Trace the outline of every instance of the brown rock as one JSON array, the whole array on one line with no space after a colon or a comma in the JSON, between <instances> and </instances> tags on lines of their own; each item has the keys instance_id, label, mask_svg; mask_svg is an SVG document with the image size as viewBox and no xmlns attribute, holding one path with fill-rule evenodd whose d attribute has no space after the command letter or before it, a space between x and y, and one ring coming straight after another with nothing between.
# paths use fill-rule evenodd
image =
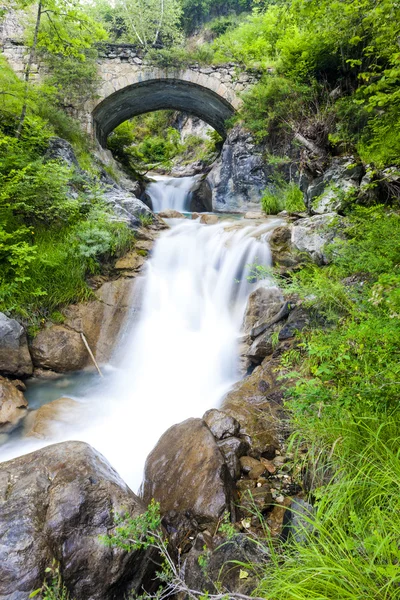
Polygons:
<instances>
[{"instance_id":1,"label":"brown rock","mask_svg":"<svg viewBox=\"0 0 400 600\"><path fill-rule=\"evenodd\" d=\"M56 428L62 428L77 421L82 411L82 405L78 402L67 397L63 397L42 406L37 410L31 412L27 417L25 425L26 436L42 439L50 438L54 432Z\"/></svg>"},{"instance_id":2,"label":"brown rock","mask_svg":"<svg viewBox=\"0 0 400 600\"><path fill-rule=\"evenodd\" d=\"M108 548L99 537L111 533L114 523L114 512L127 512L134 517L145 511L145 506L126 485L103 457L89 445L79 442L68 442L50 446L0 465L0 598L27 600L31 592L42 586L46 567L51 566L54 559L59 562L63 581L71 596L77 600L116 600L128 596L130 591L138 593L147 579L153 578L155 569L148 552L138 551L128 553L122 550Z\"/></svg>"},{"instance_id":3,"label":"brown rock","mask_svg":"<svg viewBox=\"0 0 400 600\"><path fill-rule=\"evenodd\" d=\"M210 225L217 224L219 221L217 215L211 214L202 214L200 219L200 223Z\"/></svg>"},{"instance_id":4,"label":"brown rock","mask_svg":"<svg viewBox=\"0 0 400 600\"><path fill-rule=\"evenodd\" d=\"M159 215L158 216L162 218L185 218L183 214L176 210L172 209L166 209L157 214Z\"/></svg>"},{"instance_id":5,"label":"brown rock","mask_svg":"<svg viewBox=\"0 0 400 600\"><path fill-rule=\"evenodd\" d=\"M245 212L244 218L247 219L253 220L258 219L265 219L265 214L264 214L261 212L254 212L250 211L246 213Z\"/></svg>"},{"instance_id":6,"label":"brown rock","mask_svg":"<svg viewBox=\"0 0 400 600\"><path fill-rule=\"evenodd\" d=\"M140 269L146 261L146 258L140 255L135 251L131 251L123 257L117 260L114 266L116 270L128 271L131 270L136 271Z\"/></svg>"},{"instance_id":7,"label":"brown rock","mask_svg":"<svg viewBox=\"0 0 400 600\"><path fill-rule=\"evenodd\" d=\"M261 457L260 461L264 466L266 470L268 473L273 474L276 472L276 468L273 462L271 462L271 461Z\"/></svg>"},{"instance_id":8,"label":"brown rock","mask_svg":"<svg viewBox=\"0 0 400 600\"><path fill-rule=\"evenodd\" d=\"M0 312L0 373L7 375L11 375L19 377L23 377L31 375L33 370L32 362L28 347L26 335L24 329L18 322L13 319L8 318L5 314Z\"/></svg>"},{"instance_id":9,"label":"brown rock","mask_svg":"<svg viewBox=\"0 0 400 600\"><path fill-rule=\"evenodd\" d=\"M272 494L268 485L263 485L263 486L248 490L242 494L241 501L241 508L244 512L246 514L253 516L254 514L254 509L256 509L263 514L270 509L273 504L273 499Z\"/></svg>"},{"instance_id":10,"label":"brown rock","mask_svg":"<svg viewBox=\"0 0 400 600\"><path fill-rule=\"evenodd\" d=\"M86 365L88 358L88 353L81 338L80 334L62 325L51 325L38 333L31 345L31 351L33 362L36 367L45 368L59 372L64 372L73 371L81 369Z\"/></svg>"},{"instance_id":11,"label":"brown rock","mask_svg":"<svg viewBox=\"0 0 400 600\"><path fill-rule=\"evenodd\" d=\"M23 394L12 382L5 378L0 377L0 432L3 433L10 431L16 427L21 419L26 415L26 408L28 404Z\"/></svg>"},{"instance_id":12,"label":"brown rock","mask_svg":"<svg viewBox=\"0 0 400 600\"><path fill-rule=\"evenodd\" d=\"M259 465L254 466L251 470L248 475L250 479L257 480L265 473L266 469L265 465L261 463L257 464Z\"/></svg>"},{"instance_id":13,"label":"brown rock","mask_svg":"<svg viewBox=\"0 0 400 600\"><path fill-rule=\"evenodd\" d=\"M136 299L134 292L134 280L123 278L106 282L95 292L96 300L69 306L65 311L66 325L77 332L83 332L96 359L100 363L105 363L110 359L121 330L125 323L130 310ZM87 351L84 366L92 364Z\"/></svg>"},{"instance_id":14,"label":"brown rock","mask_svg":"<svg viewBox=\"0 0 400 600\"><path fill-rule=\"evenodd\" d=\"M201 419L189 419L170 428L161 438L146 460L143 489L143 497L146 504L153 498L160 503L163 513L173 510L180 511L190 511L199 523L216 522L226 509L230 508L234 492L234 485L223 456L212 434Z\"/></svg>"},{"instance_id":15,"label":"brown rock","mask_svg":"<svg viewBox=\"0 0 400 600\"><path fill-rule=\"evenodd\" d=\"M240 459L241 468L244 473L247 474L253 469L258 467L262 464L258 460L252 457L248 456L242 456Z\"/></svg>"},{"instance_id":16,"label":"brown rock","mask_svg":"<svg viewBox=\"0 0 400 600\"><path fill-rule=\"evenodd\" d=\"M237 420L223 412L216 409L212 409L203 414L203 420L214 436L217 440L221 440L225 438L237 436L240 430L240 425Z\"/></svg>"},{"instance_id":17,"label":"brown rock","mask_svg":"<svg viewBox=\"0 0 400 600\"><path fill-rule=\"evenodd\" d=\"M192 220L195 220L199 218L200 216L200 214L196 212L193 212L192 215Z\"/></svg>"},{"instance_id":18,"label":"brown rock","mask_svg":"<svg viewBox=\"0 0 400 600\"><path fill-rule=\"evenodd\" d=\"M251 375L236 383L223 401L221 409L236 418L241 423L241 433L250 436L252 450L262 455L266 450L270 456L273 448L278 449L289 433L289 419L283 408L283 382L277 379L280 373L279 366L279 359L270 359L266 358L260 366L256 367Z\"/></svg>"}]
</instances>

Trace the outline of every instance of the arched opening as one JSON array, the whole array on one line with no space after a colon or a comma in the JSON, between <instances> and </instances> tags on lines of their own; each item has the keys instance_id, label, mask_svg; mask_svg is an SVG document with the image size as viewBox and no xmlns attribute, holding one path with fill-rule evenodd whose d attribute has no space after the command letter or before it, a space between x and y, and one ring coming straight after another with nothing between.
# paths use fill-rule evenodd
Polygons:
<instances>
[{"instance_id":1,"label":"arched opening","mask_svg":"<svg viewBox=\"0 0 400 600\"><path fill-rule=\"evenodd\" d=\"M95 135L100 143L104 148L108 136L118 125L131 118L138 115L159 110L170 109L181 111L198 117L210 125L224 138L226 137L226 128L225 123L235 112L233 106L224 98L212 90L194 83L178 79L156 79L144 81L130 85L115 92L103 100L92 112Z\"/></svg>"}]
</instances>

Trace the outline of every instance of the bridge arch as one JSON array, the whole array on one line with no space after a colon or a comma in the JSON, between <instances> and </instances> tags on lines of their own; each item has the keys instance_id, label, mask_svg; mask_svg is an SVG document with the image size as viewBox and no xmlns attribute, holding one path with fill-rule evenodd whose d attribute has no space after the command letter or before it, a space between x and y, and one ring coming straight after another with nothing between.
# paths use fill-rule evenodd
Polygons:
<instances>
[{"instance_id":1,"label":"bridge arch","mask_svg":"<svg viewBox=\"0 0 400 600\"><path fill-rule=\"evenodd\" d=\"M182 79L164 77L142 81L123 87L104 98L95 108L92 113L94 133L101 145L105 146L108 135L121 123L137 115L164 109L171 109L186 112L198 117L213 127L222 137L226 137L225 121L234 115L235 107L224 96L209 88L194 82Z\"/></svg>"}]
</instances>

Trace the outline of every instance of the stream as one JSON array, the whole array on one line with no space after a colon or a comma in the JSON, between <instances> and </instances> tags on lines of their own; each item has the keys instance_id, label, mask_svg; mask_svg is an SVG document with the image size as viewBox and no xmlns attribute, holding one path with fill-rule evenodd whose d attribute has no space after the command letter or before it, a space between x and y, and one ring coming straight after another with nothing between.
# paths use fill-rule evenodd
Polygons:
<instances>
[{"instance_id":1,"label":"stream","mask_svg":"<svg viewBox=\"0 0 400 600\"><path fill-rule=\"evenodd\" d=\"M223 397L238 378L238 341L248 295L256 285L272 285L269 281L249 282L250 264L270 265L271 259L267 238L269 233L278 223L277 219L265 220L261 224L223 216L216 225L202 225L199 220L173 219L168 221L171 228L160 235L151 256L134 285L131 316L110 363L104 367L104 378L85 372L55 380L31 384L26 394L31 408L64 396L75 399L76 405L68 410L68 418L53 429L51 440L35 440L24 437L22 430L2 446L2 461L55 442L74 439L88 442L103 454L133 490L137 490L141 482L145 459L167 427L190 417L201 417L206 410L219 405ZM155 210L170 208L185 210L195 178L160 178L148 188Z\"/></svg>"}]
</instances>

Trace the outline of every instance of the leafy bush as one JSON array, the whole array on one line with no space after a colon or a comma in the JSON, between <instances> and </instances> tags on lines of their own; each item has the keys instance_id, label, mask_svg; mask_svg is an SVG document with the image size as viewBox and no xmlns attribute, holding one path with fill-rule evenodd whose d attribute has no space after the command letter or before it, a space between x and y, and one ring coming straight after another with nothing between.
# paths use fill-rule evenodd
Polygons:
<instances>
[{"instance_id":1,"label":"leafy bush","mask_svg":"<svg viewBox=\"0 0 400 600\"><path fill-rule=\"evenodd\" d=\"M261 207L266 214L273 215L285 210L289 213L302 212L306 209L304 202L303 193L297 185L293 182L285 183L283 179L279 177L277 177L274 184L274 187L265 191L261 199Z\"/></svg>"}]
</instances>

